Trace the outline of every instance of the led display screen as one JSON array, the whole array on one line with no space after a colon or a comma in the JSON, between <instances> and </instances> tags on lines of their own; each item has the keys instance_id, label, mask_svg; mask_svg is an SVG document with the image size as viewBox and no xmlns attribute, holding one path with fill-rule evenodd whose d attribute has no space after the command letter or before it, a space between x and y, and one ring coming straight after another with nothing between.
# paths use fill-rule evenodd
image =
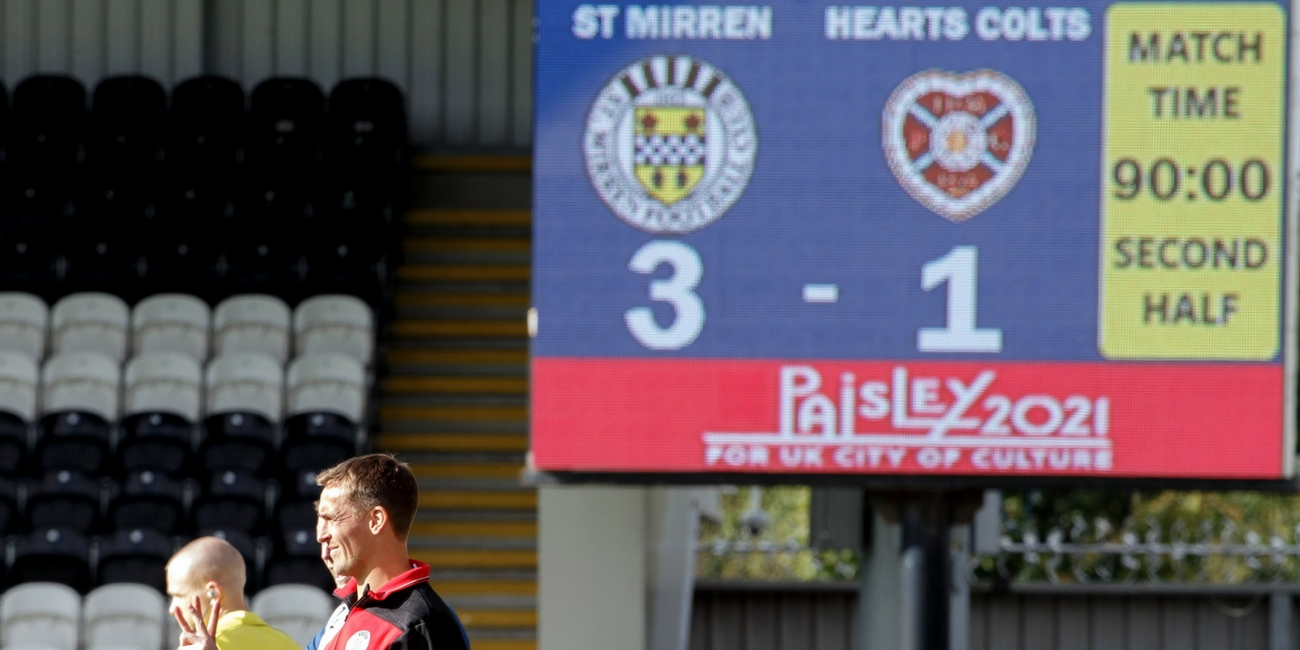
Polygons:
<instances>
[{"instance_id":1,"label":"led display screen","mask_svg":"<svg viewBox=\"0 0 1300 650\"><path fill-rule=\"evenodd\" d=\"M689 4L639 5L537 0L531 441L535 467L556 472L852 474L1273 480L1290 476L1294 284L1287 179L1289 5L1270 2L1085 2L1060 4L848 5L789 0L758 5Z\"/></svg>"}]
</instances>

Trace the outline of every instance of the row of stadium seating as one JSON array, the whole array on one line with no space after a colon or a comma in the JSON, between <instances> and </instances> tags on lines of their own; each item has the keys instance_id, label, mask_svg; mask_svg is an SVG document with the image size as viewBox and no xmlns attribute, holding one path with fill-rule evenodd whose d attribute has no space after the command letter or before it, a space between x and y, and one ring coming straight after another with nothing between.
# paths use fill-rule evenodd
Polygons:
<instances>
[{"instance_id":1,"label":"row of stadium seating","mask_svg":"<svg viewBox=\"0 0 1300 650\"><path fill-rule=\"evenodd\" d=\"M373 357L374 337L371 308L354 297L334 295L312 297L293 310L277 298L256 295L231 297L212 309L192 295L158 295L144 300L131 309L117 296L91 293L68 296L50 308L35 295L0 293L0 478L0 534L11 534L0 581L13 585L38 580L61 582L82 591L96 585L132 580L161 588L162 568L176 546L193 535L218 534L246 555L252 591L262 584L306 583L328 588L331 580L320 562L314 529L315 473L356 453L365 443L369 381L365 365Z\"/></svg>"},{"instance_id":2,"label":"row of stadium seating","mask_svg":"<svg viewBox=\"0 0 1300 650\"><path fill-rule=\"evenodd\" d=\"M248 352L263 354L283 364L294 354L338 353L350 356L365 366L371 364L374 347L374 327L371 309L358 299L344 295L318 295L304 301L291 311L288 305L275 297L263 295L237 295L220 302L214 312L199 298L183 294L159 294L140 301L133 309L118 297L100 292L69 295L56 303L51 311L38 296L10 291L0 294L0 350L14 351L39 364L45 357L47 348L54 353L93 352L120 362L130 353L173 352L186 355L202 364L214 353L220 355Z\"/></svg>"},{"instance_id":3,"label":"row of stadium seating","mask_svg":"<svg viewBox=\"0 0 1300 650\"><path fill-rule=\"evenodd\" d=\"M170 103L160 83L143 75L104 78L96 87L88 111L85 88L73 77L44 75L27 78L15 88L11 109L5 92L0 88L0 118L7 163L34 189L50 189L71 200L65 178L40 178L54 172L91 171L102 180L116 178L133 187L149 178L130 178L166 166L167 174L229 185L229 171L240 165L266 180L287 184L304 181L323 163L332 177L346 180L346 184L376 184L392 191L404 181L407 127L401 92L390 83L373 77L340 81L327 98L313 81L303 78L273 78L256 85L246 108L244 91L236 81L214 76L197 77L175 86ZM11 198L27 203L38 214L65 214L63 202L24 193ZM111 203L126 197L104 196Z\"/></svg>"},{"instance_id":4,"label":"row of stadium seating","mask_svg":"<svg viewBox=\"0 0 1300 650\"><path fill-rule=\"evenodd\" d=\"M329 465L337 447L354 450L362 444L367 403L364 370L352 357L331 353L307 355L293 361L286 376L274 359L255 353L237 353L213 358L204 374L195 360L178 353L149 353L135 357L126 367L124 391L118 364L96 353L65 353L49 357L39 378L36 366L17 353L0 351L0 475L11 476L65 469L96 475L151 471L181 477L200 469L206 476L230 470L268 476L275 448L281 450L285 469L292 472Z\"/></svg>"},{"instance_id":5,"label":"row of stadium seating","mask_svg":"<svg viewBox=\"0 0 1300 650\"><path fill-rule=\"evenodd\" d=\"M112 291L131 302L149 293L187 291L213 303L233 293L266 292L293 302L318 292L353 293L377 308L387 304L387 274L398 252L394 214L402 209L406 194L406 124L400 91L378 79L345 79L331 92L328 108L322 91L307 79L272 79L256 86L247 112L241 86L227 78L199 77L176 86L168 112L167 97L158 82L142 77L114 77L100 82L88 113L83 88L72 78L43 76L26 79L15 90L12 111L0 100L0 143L5 162L0 180L0 288L28 291L49 299L80 291Z\"/></svg>"},{"instance_id":6,"label":"row of stadium seating","mask_svg":"<svg viewBox=\"0 0 1300 650\"><path fill-rule=\"evenodd\" d=\"M167 612L168 599L158 591L141 585L118 584L101 587L82 597L62 584L32 583L9 590L0 600L0 643L4 649L50 650L168 650L174 646L179 631ZM312 587L286 585L265 590L249 602L251 609L271 625L289 634L299 646L305 646L327 621L335 602L329 594Z\"/></svg>"}]
</instances>

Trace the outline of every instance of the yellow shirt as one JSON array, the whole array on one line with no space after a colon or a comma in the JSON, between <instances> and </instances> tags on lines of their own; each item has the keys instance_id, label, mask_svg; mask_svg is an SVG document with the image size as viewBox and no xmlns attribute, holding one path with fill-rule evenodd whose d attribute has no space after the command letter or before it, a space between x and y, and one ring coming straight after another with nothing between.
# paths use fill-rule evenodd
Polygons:
<instances>
[{"instance_id":1,"label":"yellow shirt","mask_svg":"<svg viewBox=\"0 0 1300 650\"><path fill-rule=\"evenodd\" d=\"M255 613L245 610L223 613L218 622L216 643L219 650L301 650L291 637L267 624Z\"/></svg>"}]
</instances>

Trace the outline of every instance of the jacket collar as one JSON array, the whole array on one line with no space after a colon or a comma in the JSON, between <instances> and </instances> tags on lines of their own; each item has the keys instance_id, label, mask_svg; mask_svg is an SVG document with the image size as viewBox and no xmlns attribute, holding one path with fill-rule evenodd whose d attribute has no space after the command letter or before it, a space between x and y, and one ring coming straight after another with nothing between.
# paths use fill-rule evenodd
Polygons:
<instances>
[{"instance_id":1,"label":"jacket collar","mask_svg":"<svg viewBox=\"0 0 1300 650\"><path fill-rule=\"evenodd\" d=\"M427 582L430 577L430 565L416 560L407 560L411 568L407 571L395 577L381 587L371 589L365 595L377 601L383 600L391 594L410 588L422 582ZM356 580L352 577L348 583L334 592L340 599L356 599L358 587Z\"/></svg>"}]
</instances>

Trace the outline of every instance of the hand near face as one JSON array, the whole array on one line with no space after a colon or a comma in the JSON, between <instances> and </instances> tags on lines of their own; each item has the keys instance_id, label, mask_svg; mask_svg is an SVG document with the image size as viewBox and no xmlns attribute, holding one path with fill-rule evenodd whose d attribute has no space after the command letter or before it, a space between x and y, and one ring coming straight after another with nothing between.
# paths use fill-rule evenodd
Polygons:
<instances>
[{"instance_id":1,"label":"hand near face","mask_svg":"<svg viewBox=\"0 0 1300 650\"><path fill-rule=\"evenodd\" d=\"M209 621L205 623L201 608L201 599L196 595L188 608L188 616L182 612L180 607L173 608L172 613L182 630L179 640L178 650L217 650L216 642L217 628L221 607L219 601L213 600ZM197 621L197 625L191 626L190 619Z\"/></svg>"}]
</instances>

